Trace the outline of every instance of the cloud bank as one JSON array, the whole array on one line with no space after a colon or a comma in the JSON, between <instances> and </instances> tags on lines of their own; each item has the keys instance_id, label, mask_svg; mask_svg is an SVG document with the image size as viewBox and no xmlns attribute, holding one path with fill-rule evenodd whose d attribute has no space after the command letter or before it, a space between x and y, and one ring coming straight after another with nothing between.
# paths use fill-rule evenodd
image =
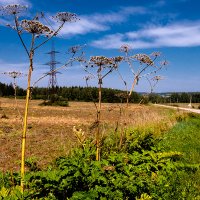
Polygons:
<instances>
[{"instance_id":1,"label":"cloud bank","mask_svg":"<svg viewBox=\"0 0 200 200\"><path fill-rule=\"evenodd\" d=\"M77 16L81 19L75 23L71 23L65 24L65 25L61 31L60 30L59 36L64 37L66 37L76 35L82 35L93 32L98 32L110 30L112 24L119 24L125 22L130 16L137 15L141 15L147 13L147 10L143 7L122 7L116 12L100 13L96 13L88 15L85 15ZM53 24L55 28L56 26L57 25Z\"/></svg>"},{"instance_id":2,"label":"cloud bank","mask_svg":"<svg viewBox=\"0 0 200 200\"><path fill-rule=\"evenodd\" d=\"M178 22L170 24L163 26L156 26L146 27L142 29L136 31L132 31L123 33L119 33L107 35L97 40L91 42L92 46L103 49L115 49L119 48L123 44L128 44L135 49L148 48L171 47L192 47L200 45L200 20L195 22Z\"/></svg>"}]
</instances>

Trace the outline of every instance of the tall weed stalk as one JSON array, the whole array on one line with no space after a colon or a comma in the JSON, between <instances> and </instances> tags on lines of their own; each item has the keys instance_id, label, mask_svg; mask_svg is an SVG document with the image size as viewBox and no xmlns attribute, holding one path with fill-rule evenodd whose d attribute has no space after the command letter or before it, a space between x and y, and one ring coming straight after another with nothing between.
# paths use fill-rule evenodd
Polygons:
<instances>
[{"instance_id":1,"label":"tall weed stalk","mask_svg":"<svg viewBox=\"0 0 200 200\"><path fill-rule=\"evenodd\" d=\"M17 34L24 49L29 61L28 76L27 82L26 99L24 116L23 123L22 143L21 152L21 189L22 193L24 190L25 158L26 136L27 130L27 126L29 106L31 90L31 85L32 73L34 69L34 59L35 51L45 44L54 37L58 34L58 33L63 27L66 22L72 22L77 20L76 14L66 12L58 13L54 18L59 24L57 30L51 30L48 26L41 23L40 20L44 15L39 16L38 14L32 19L28 20L28 19L19 20L20 14L24 14L22 13L27 10L27 6L17 5L8 5L0 8L4 16L9 15L13 16L14 20L14 25L8 24L6 25L16 31ZM26 31L31 37L29 43L30 49L27 44L22 34ZM37 39L43 36L47 37L42 41Z\"/></svg>"}]
</instances>

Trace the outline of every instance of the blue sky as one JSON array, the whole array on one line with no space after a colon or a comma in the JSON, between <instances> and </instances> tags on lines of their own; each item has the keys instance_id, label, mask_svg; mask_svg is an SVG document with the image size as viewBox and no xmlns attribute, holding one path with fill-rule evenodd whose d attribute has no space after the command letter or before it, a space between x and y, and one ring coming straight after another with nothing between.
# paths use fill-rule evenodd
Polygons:
<instances>
[{"instance_id":1,"label":"blue sky","mask_svg":"<svg viewBox=\"0 0 200 200\"><path fill-rule=\"evenodd\" d=\"M188 91L195 92L200 91L200 66L199 62L200 54L200 16L199 12L200 0L135 0L84 0L44 0L40 1L36 0L0 0L0 5L3 6L10 3L28 5L27 17L21 18L31 18L37 12L43 11L47 17L56 14L56 12L65 11L76 13L80 19L79 22L66 24L58 36L54 40L56 50L60 52L57 56L57 60L62 63L66 63L67 57L66 52L69 47L78 44L82 45L86 44L85 51L87 57L98 55L102 55L110 57L120 55L119 49L121 45L128 44L133 47L133 53L148 53L159 51L162 53L162 57L168 60L169 63L168 68L159 73L165 77L155 88L155 92L166 92L171 91L175 92ZM4 24L11 21L11 18L0 17L0 42L1 46L0 51L0 72L6 72L16 70L27 74L28 65L28 61L25 53L15 32L8 28L4 27ZM57 75L58 84L68 86L76 85L85 86L84 73L80 66L76 65L60 71L63 73ZM51 59L45 53L51 49L51 41L35 53L33 81L49 70L48 66L42 65ZM124 89L123 85L115 73L104 81L104 87ZM132 75L128 70L128 66L123 66L120 70L130 87ZM136 88L136 91L149 91L149 83L142 79ZM0 74L0 82L10 83L13 79ZM22 87L26 88L26 77L18 78L18 84ZM48 82L48 78L44 78L37 86L47 86ZM29 37L25 34L25 41L28 42ZM91 81L91 85L95 86L95 81ZM51 20L52 26L56 23Z\"/></svg>"}]
</instances>

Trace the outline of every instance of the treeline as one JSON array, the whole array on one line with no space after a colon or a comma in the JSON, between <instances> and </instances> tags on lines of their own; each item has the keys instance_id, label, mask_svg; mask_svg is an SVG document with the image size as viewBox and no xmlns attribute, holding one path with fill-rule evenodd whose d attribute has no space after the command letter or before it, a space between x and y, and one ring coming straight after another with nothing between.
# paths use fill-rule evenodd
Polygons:
<instances>
[{"instance_id":1,"label":"treeline","mask_svg":"<svg viewBox=\"0 0 200 200\"><path fill-rule=\"evenodd\" d=\"M172 102L170 103L189 103L191 99L192 104L193 103L200 103L200 92L196 92L198 93L172 93L169 98L171 99L168 99Z\"/></svg>"},{"instance_id":2,"label":"treeline","mask_svg":"<svg viewBox=\"0 0 200 200\"><path fill-rule=\"evenodd\" d=\"M87 102L98 101L98 88L94 87L81 87L76 86L72 87L57 87L56 90L56 94L65 98L69 101L80 101ZM102 102L109 103L125 102L125 98L122 98L121 95L122 94L126 95L126 92L121 90L106 88L102 88ZM32 92L32 98L35 99L43 99L48 98L49 94L49 92L47 88L34 88ZM133 92L130 99L130 102L135 103L136 103L140 102L143 97L139 94L135 92Z\"/></svg>"},{"instance_id":3,"label":"treeline","mask_svg":"<svg viewBox=\"0 0 200 200\"><path fill-rule=\"evenodd\" d=\"M56 91L54 91L56 95L61 96L69 101L86 101L84 102L98 101L98 88L94 87L81 87L76 86L72 87L58 87L54 89ZM102 91L102 102L113 103L122 102L120 101L125 101L125 99L119 97L118 93L119 94L123 93L126 94L126 92L119 90L107 88L103 88ZM44 100L48 99L51 93L48 88L41 88L37 87L32 89L31 96L32 99L44 99ZM8 84L0 83L0 97L10 97L14 96L14 89L12 84ZM130 102L135 103L140 102L143 97L139 94L135 92L133 92L130 99ZM17 96L20 98L25 97L27 91L21 88L17 87Z\"/></svg>"},{"instance_id":4,"label":"treeline","mask_svg":"<svg viewBox=\"0 0 200 200\"><path fill-rule=\"evenodd\" d=\"M0 97L3 97L14 96L15 90L14 92L14 88L12 84L5 84L0 82ZM20 96L25 96L26 92L24 89L17 87L17 95Z\"/></svg>"},{"instance_id":5,"label":"treeline","mask_svg":"<svg viewBox=\"0 0 200 200\"><path fill-rule=\"evenodd\" d=\"M200 103L200 92L192 92L190 93L183 92L179 93L170 93L154 94L150 94L148 95L149 101L151 101L153 103L184 103L190 103L190 100L193 103Z\"/></svg>"},{"instance_id":6,"label":"treeline","mask_svg":"<svg viewBox=\"0 0 200 200\"><path fill-rule=\"evenodd\" d=\"M130 101L132 103L150 103L148 102L157 103L189 103L191 99L193 104L194 103L200 103L200 92L192 93L169 93L155 94L157 93L149 94L144 94L133 92L131 96ZM75 86L73 87L59 87L55 88L55 93L59 96L61 96L69 101L81 101L85 102L98 101L98 88L94 87L85 87ZM103 88L102 91L102 102L113 103L122 102L120 101L126 102L125 98L120 97L123 92L124 96L127 93L124 91L115 89L107 88ZM51 92L50 92L48 88L41 88L37 87L32 89L31 98L34 99L48 99ZM12 84L5 84L0 82L0 97L3 97L14 96L14 89ZM25 97L27 91L21 88L17 87L17 96L20 98Z\"/></svg>"}]
</instances>

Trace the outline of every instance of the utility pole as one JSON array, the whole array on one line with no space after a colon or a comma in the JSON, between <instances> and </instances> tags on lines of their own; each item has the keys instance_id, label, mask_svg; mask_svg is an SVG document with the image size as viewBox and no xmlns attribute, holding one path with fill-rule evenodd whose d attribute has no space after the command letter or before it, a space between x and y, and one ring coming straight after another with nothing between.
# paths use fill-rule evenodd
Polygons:
<instances>
[{"instance_id":1,"label":"utility pole","mask_svg":"<svg viewBox=\"0 0 200 200\"><path fill-rule=\"evenodd\" d=\"M50 56L50 61L45 64L46 65L50 66L50 71L48 72L49 76L49 80L48 85L50 95L51 94L55 94L56 92L56 88L58 87L57 78L57 73L61 73L55 71L57 63L58 64L60 64L60 62L57 62L55 56L56 58L56 53L61 53L57 51L55 51L54 43L52 40L52 47L51 51L46 54L49 54Z\"/></svg>"}]
</instances>

